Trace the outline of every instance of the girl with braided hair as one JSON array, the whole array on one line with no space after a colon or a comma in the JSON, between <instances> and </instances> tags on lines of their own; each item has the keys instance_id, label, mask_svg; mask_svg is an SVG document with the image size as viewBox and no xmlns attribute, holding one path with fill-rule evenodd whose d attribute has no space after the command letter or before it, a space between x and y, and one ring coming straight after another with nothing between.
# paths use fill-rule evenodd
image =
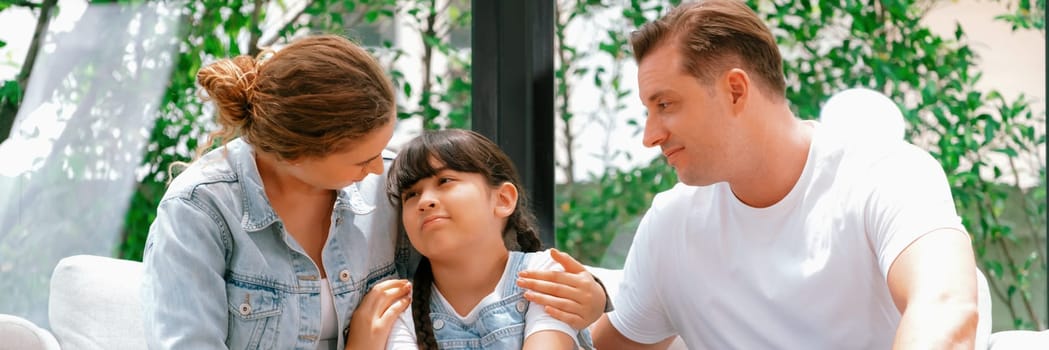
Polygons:
<instances>
[{"instance_id":1,"label":"girl with braided hair","mask_svg":"<svg viewBox=\"0 0 1049 350\"><path fill-rule=\"evenodd\" d=\"M423 255L415 273L411 310L406 310L394 326L387 344L387 349L568 349L591 348L588 330L580 331L550 316L541 305L531 303L524 298L525 291L514 282L521 270L548 270L560 268L548 251L542 251L534 218L512 162L495 144L475 132L464 130L445 130L425 133L404 146L388 173L387 192L393 205L398 207L411 244Z\"/></svg>"}]
</instances>

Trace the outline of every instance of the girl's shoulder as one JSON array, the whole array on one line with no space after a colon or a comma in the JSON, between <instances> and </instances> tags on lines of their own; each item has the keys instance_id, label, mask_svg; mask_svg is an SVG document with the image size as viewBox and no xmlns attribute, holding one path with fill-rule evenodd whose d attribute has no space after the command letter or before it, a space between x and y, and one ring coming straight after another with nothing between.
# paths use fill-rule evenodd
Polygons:
<instances>
[{"instance_id":1,"label":"girl's shoulder","mask_svg":"<svg viewBox=\"0 0 1049 350\"><path fill-rule=\"evenodd\" d=\"M523 256L523 264L527 270L546 270L563 271L564 269L561 265L552 258L550 248L542 251L521 253Z\"/></svg>"}]
</instances>

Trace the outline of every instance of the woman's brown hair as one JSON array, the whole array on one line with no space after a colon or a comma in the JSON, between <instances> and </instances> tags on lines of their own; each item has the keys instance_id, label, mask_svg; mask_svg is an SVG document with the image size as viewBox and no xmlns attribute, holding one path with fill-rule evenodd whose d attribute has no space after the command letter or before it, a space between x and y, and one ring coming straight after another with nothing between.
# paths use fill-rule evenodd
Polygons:
<instances>
[{"instance_id":1,"label":"woman's brown hair","mask_svg":"<svg viewBox=\"0 0 1049 350\"><path fill-rule=\"evenodd\" d=\"M393 86L376 60L362 48L342 37L331 35L304 37L262 59L245 56L219 60L201 69L197 74L197 80L206 93L205 99L215 102L219 130L211 133L199 152L209 149L216 142L223 144L238 136L258 149L286 160L323 156L342 149L355 140L381 126L394 120L396 106Z\"/></svg>"},{"instance_id":2,"label":"woman's brown hair","mask_svg":"<svg viewBox=\"0 0 1049 350\"><path fill-rule=\"evenodd\" d=\"M422 179L436 175L437 171L430 162L431 158L443 164L444 168L456 171L481 174L493 189L507 182L517 187L519 194L515 210L507 219L507 223L502 233L505 246L509 250L529 252L539 251L542 247L538 234L535 217L528 205L528 200L517 172L511 160L497 145L478 133L466 130L451 129L439 131L425 132L403 146L388 173L387 192L390 201L399 211L403 210L400 194ZM430 305L433 277L429 260L423 256L415 272L412 305L412 310L419 349L438 349L430 316Z\"/></svg>"},{"instance_id":3,"label":"woman's brown hair","mask_svg":"<svg viewBox=\"0 0 1049 350\"><path fill-rule=\"evenodd\" d=\"M704 83L709 83L718 76L735 65L758 77L758 86L772 97L785 98L785 80L782 67L782 58L774 37L771 32L753 10L740 0L704 0L675 7L663 17L652 22L647 23L631 34L630 39L635 59L639 64L648 53L673 40L684 59L684 70Z\"/></svg>"}]
</instances>

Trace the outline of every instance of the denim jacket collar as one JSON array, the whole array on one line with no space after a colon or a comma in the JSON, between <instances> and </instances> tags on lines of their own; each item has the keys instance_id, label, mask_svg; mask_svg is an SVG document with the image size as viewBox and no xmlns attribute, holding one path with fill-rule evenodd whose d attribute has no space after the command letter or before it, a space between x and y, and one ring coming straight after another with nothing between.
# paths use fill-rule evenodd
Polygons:
<instances>
[{"instance_id":1,"label":"denim jacket collar","mask_svg":"<svg viewBox=\"0 0 1049 350\"><path fill-rule=\"evenodd\" d=\"M254 232L262 230L271 225L279 219L268 200L257 166L254 149L242 139L238 138L230 142L225 146L228 152L227 156L231 167L239 179L244 191L243 202L243 208L245 208L241 222L244 230L248 232ZM360 182L356 182L338 191L335 203L335 208L346 208L358 215L368 214L376 209L376 203L368 199L361 193ZM392 160L394 153L387 151L383 151L383 159ZM372 174L371 176L385 176Z\"/></svg>"},{"instance_id":2,"label":"denim jacket collar","mask_svg":"<svg viewBox=\"0 0 1049 350\"><path fill-rule=\"evenodd\" d=\"M256 164L254 148L242 139L238 138L226 144L226 155L231 167L238 179L244 194L242 198L244 211L241 222L243 229L248 232L254 232L262 230L271 225L279 219L269 202Z\"/></svg>"}]
</instances>

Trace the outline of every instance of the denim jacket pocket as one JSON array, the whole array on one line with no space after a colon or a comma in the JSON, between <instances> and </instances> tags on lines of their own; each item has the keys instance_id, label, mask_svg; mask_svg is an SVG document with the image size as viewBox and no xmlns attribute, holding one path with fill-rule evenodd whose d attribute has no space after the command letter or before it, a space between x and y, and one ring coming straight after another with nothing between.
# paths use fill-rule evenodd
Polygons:
<instances>
[{"instance_id":1,"label":"denim jacket pocket","mask_svg":"<svg viewBox=\"0 0 1049 350\"><path fill-rule=\"evenodd\" d=\"M281 311L281 297L279 292L272 288L255 285L237 281L229 281L227 285L227 294L229 309L229 332L227 342L231 349L269 349L275 346L276 335Z\"/></svg>"}]
</instances>

